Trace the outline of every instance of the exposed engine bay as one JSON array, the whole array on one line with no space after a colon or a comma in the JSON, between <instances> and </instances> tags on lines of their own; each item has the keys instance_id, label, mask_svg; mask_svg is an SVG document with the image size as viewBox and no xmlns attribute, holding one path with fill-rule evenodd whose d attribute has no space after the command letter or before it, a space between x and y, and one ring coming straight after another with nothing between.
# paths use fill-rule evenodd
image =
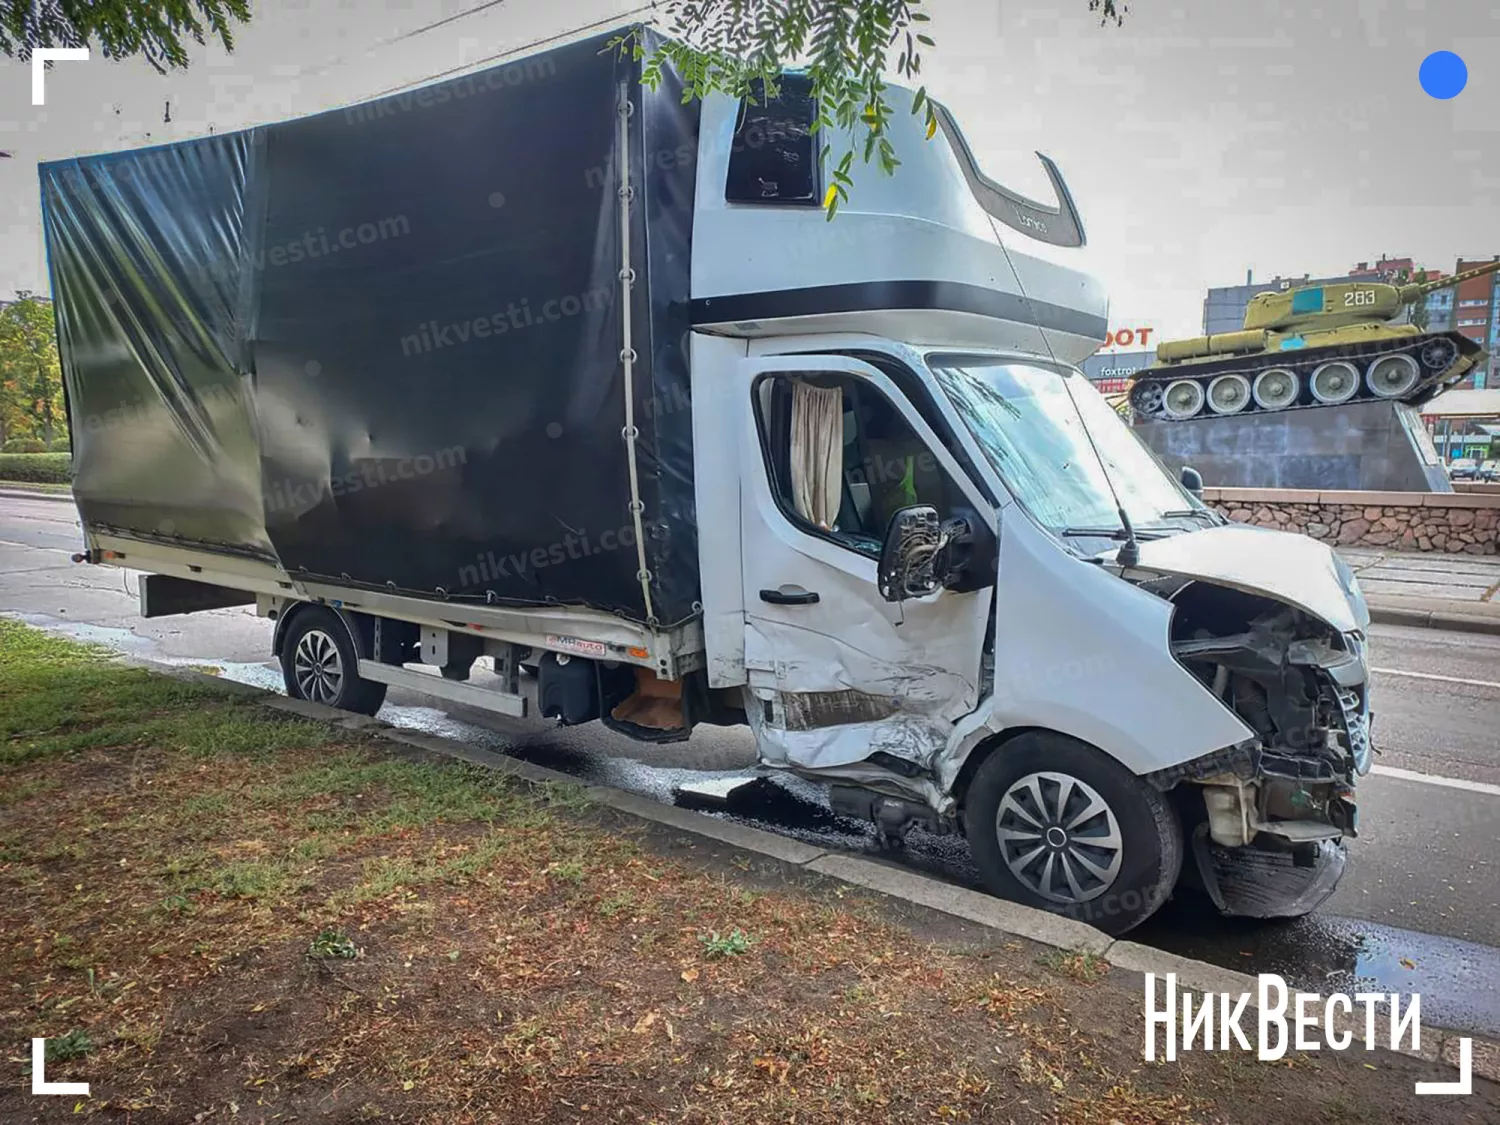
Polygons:
<instances>
[{"instance_id":1,"label":"exposed engine bay","mask_svg":"<svg viewBox=\"0 0 1500 1125\"><path fill-rule=\"evenodd\" d=\"M1306 913L1333 892L1344 863L1343 838L1357 835L1356 778L1369 770L1372 751L1364 636L1357 632L1342 634L1307 612L1268 598L1202 582L1187 582L1168 594L1176 607L1170 637L1175 658L1256 733L1256 738L1152 777L1159 788L1178 790L1199 876L1222 911L1268 917Z\"/></svg>"}]
</instances>

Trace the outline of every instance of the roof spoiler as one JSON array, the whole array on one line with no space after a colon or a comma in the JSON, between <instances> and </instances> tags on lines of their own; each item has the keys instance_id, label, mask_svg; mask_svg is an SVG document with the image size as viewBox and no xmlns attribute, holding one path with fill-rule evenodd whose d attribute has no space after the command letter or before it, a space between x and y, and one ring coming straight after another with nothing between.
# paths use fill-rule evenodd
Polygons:
<instances>
[{"instance_id":1,"label":"roof spoiler","mask_svg":"<svg viewBox=\"0 0 1500 1125\"><path fill-rule=\"evenodd\" d=\"M1047 206L1014 192L986 176L981 170L955 120L944 105L934 102L933 107L938 124L958 158L960 166L976 198L991 217L1032 238L1055 246L1078 247L1085 245L1086 237L1081 219L1062 175L1053 161L1040 152L1036 154L1044 167L1058 201L1057 206Z\"/></svg>"}]
</instances>

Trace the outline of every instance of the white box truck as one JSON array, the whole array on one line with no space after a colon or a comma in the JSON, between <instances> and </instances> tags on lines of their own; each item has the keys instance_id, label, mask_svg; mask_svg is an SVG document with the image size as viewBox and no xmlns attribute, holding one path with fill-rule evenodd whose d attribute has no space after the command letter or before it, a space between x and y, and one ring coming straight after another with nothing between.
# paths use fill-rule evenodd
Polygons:
<instances>
[{"instance_id":1,"label":"white box truck","mask_svg":"<svg viewBox=\"0 0 1500 1125\"><path fill-rule=\"evenodd\" d=\"M816 129L806 81L789 73L772 97L684 102L671 73L652 91L607 34L453 81L330 113L174 145L44 164L42 192L87 563L139 569L146 617L252 602L273 620L288 694L373 714L391 684L510 715L604 724L646 741L683 740L701 723L748 725L763 765L826 784L834 807L895 839L911 829L964 833L993 892L1124 932L1189 879L1228 913L1292 917L1331 894L1356 827L1355 783L1371 759L1365 604L1351 571L1321 542L1227 523L1157 462L1076 368L1106 337L1106 294L1082 268L1083 226L1059 170L1043 158L1057 202L1038 204L987 178L946 110L930 140L895 89L896 173L867 172L832 222L821 209L827 171L851 138Z\"/></svg>"}]
</instances>

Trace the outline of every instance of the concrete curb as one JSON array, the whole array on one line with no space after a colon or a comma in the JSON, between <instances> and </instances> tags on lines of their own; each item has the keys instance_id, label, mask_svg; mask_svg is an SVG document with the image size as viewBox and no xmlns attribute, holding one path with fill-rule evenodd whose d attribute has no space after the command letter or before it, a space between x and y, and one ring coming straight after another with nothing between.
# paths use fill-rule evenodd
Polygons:
<instances>
[{"instance_id":1,"label":"concrete curb","mask_svg":"<svg viewBox=\"0 0 1500 1125\"><path fill-rule=\"evenodd\" d=\"M23 482L6 482L0 489L0 497L11 497L27 499L45 499L65 502L71 504L75 501L71 492L62 493L24 488Z\"/></svg>"},{"instance_id":2,"label":"concrete curb","mask_svg":"<svg viewBox=\"0 0 1500 1125\"><path fill-rule=\"evenodd\" d=\"M1489 603L1431 599L1424 603L1404 604L1394 600L1367 599L1372 623L1410 626L1472 633L1500 635L1500 607Z\"/></svg>"},{"instance_id":3,"label":"concrete curb","mask_svg":"<svg viewBox=\"0 0 1500 1125\"><path fill-rule=\"evenodd\" d=\"M380 720L290 698L191 669L127 657L120 661L186 680L216 684L246 696L258 696L262 705L277 711L363 733L439 755L475 764L538 786L563 785L579 788L595 803L639 819L701 837L990 928L1003 935L1070 952L1091 952L1123 971L1161 976L1174 973L1179 989L1199 993L1249 994L1249 1008L1256 1008L1257 980L1253 976L1110 936L1085 923L953 885L901 868L847 853L831 851L748 826L721 820L607 786L586 785L572 776L443 737L396 728ZM1400 1054L1457 1069L1459 1039L1471 1039L1473 1075L1500 1083L1500 1042L1430 1027L1422 1029L1421 1049L1398 1048ZM1356 1013L1335 1021L1335 1029L1350 1034L1355 1043L1365 1043L1363 1019Z\"/></svg>"}]
</instances>

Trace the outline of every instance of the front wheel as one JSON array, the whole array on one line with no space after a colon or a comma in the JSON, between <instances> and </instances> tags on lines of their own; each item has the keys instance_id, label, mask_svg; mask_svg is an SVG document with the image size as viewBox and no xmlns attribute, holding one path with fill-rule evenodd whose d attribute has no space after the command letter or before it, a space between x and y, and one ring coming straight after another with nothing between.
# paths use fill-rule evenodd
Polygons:
<instances>
[{"instance_id":1,"label":"front wheel","mask_svg":"<svg viewBox=\"0 0 1500 1125\"><path fill-rule=\"evenodd\" d=\"M1163 795L1096 749L1068 737L1048 732L1027 732L1002 745L981 764L966 794L964 820L975 862L988 889L999 896L1074 918L1113 934L1122 934L1146 919L1168 898L1181 871L1183 848L1180 822Z\"/></svg>"},{"instance_id":2,"label":"front wheel","mask_svg":"<svg viewBox=\"0 0 1500 1125\"><path fill-rule=\"evenodd\" d=\"M358 676L358 656L344 621L325 606L303 610L292 624L282 643L280 661L288 696L366 715L375 715L384 701L387 685Z\"/></svg>"}]
</instances>

